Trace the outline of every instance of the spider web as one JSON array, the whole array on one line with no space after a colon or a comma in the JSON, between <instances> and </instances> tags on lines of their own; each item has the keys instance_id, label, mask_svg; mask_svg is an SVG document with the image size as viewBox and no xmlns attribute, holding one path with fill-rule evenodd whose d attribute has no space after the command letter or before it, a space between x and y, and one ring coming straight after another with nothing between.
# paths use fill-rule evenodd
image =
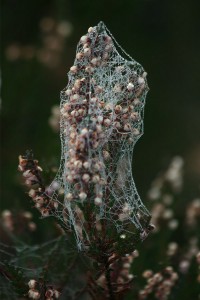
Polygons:
<instances>
[{"instance_id":1,"label":"spider web","mask_svg":"<svg viewBox=\"0 0 200 300\"><path fill-rule=\"evenodd\" d=\"M33 279L41 283L44 279L47 285L62 289L62 293L59 299L74 299L73 295L81 289L85 283L85 279L83 274L85 274L84 264L86 264L83 260L81 256L78 256L77 249L73 247L72 241L64 236L60 236L47 242L36 245L29 245L22 241L17 239L15 235L9 234L10 242L12 241L13 245L8 245L0 241L0 269L5 271L2 277L2 272L0 272L0 299L14 299L12 300L27 299L28 285L29 280ZM16 287L26 287L27 291L23 293L16 290ZM18 283L20 279L15 277L19 271L23 277L21 278L22 282ZM13 270L17 270L14 275L13 274ZM74 281L76 282L76 286L74 286ZM18 296L24 294L24 297Z\"/></svg>"},{"instance_id":2,"label":"spider web","mask_svg":"<svg viewBox=\"0 0 200 300\"><path fill-rule=\"evenodd\" d=\"M132 159L134 145L143 133L143 119L145 100L148 89L146 77L143 67L128 55L118 44L104 24L100 22L96 27L90 27L87 34L80 39L77 48L75 61L68 74L68 86L61 92L60 115L60 134L62 147L60 168L48 191L52 200L59 204L55 214L62 221L66 228L74 230L78 248L83 250L90 242L90 233L91 225L101 233L103 220L115 227L118 233L131 232L129 224L141 232L144 231L150 216L148 211L142 202L135 186L132 174Z\"/></svg>"}]
</instances>

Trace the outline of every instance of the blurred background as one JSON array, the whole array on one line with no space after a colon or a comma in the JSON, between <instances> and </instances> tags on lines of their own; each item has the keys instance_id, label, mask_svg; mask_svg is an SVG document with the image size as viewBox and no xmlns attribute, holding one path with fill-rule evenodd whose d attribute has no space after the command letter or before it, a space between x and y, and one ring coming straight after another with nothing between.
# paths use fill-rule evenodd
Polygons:
<instances>
[{"instance_id":1,"label":"blurred background","mask_svg":"<svg viewBox=\"0 0 200 300\"><path fill-rule=\"evenodd\" d=\"M145 134L136 146L133 160L134 176L139 192L144 196L149 185L156 173L167 165L174 155L181 155L185 160L190 182L194 183L194 190L200 174L200 98L199 93L200 71L200 61L199 57L200 49L200 23L199 14L200 4L198 0L188 1L129 0L105 1L41 0L28 1L4 0L2 4L2 32L1 59L2 89L1 93L2 103L2 140L1 144L2 176L2 197L7 206L22 200L23 194L19 185L17 169L17 159L19 154L23 154L26 149L32 149L35 155L45 167L52 159L59 166L60 150L59 132L54 132L48 122L51 115L52 106L59 105L59 93L67 84L67 73L75 57L76 46L80 36L86 32L88 27L96 25L102 19L122 47L136 60L143 65L148 74L148 81L150 89L147 98L145 113Z\"/></svg>"},{"instance_id":2,"label":"blurred background","mask_svg":"<svg viewBox=\"0 0 200 300\"><path fill-rule=\"evenodd\" d=\"M199 16L200 8L200 2L196 0L189 1L185 0L109 0L94 1L84 0L1 0L1 30L2 34L1 47L1 116L2 130L1 153L1 209L30 209L30 203L25 195L17 169L19 154L24 154L27 149L32 149L35 157L46 172L50 169L55 171L59 165L60 153L60 144L58 123L59 111L57 107L60 101L60 92L67 84L67 73L75 58L76 46L81 36L87 32L88 27L96 25L101 19L106 25L119 43L130 55L144 67L148 74L148 82L150 90L147 96L145 112L145 134L136 145L133 160L133 173L137 188L147 207L151 209L152 205L145 199L153 180L161 170L165 170L175 156L182 157L184 164L184 191L178 206L178 211L189 205L190 201L199 197L200 155L200 97L199 93L200 75L200 20Z\"/></svg>"}]
</instances>

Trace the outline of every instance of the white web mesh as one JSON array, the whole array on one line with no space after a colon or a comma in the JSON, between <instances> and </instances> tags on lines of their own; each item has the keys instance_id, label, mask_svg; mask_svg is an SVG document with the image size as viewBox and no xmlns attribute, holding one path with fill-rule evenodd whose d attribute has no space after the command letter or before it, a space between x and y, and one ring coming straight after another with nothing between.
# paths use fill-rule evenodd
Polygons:
<instances>
[{"instance_id":1,"label":"white web mesh","mask_svg":"<svg viewBox=\"0 0 200 300\"><path fill-rule=\"evenodd\" d=\"M102 21L97 26L89 29L87 34L81 38L78 44L75 61L68 74L68 87L61 92L61 102L60 106L61 118L60 124L62 148L61 163L57 176L50 187L52 199L60 204L56 212L67 228L72 228L75 232L78 248L82 249L90 243L95 231L102 235L103 226L114 226L119 233L131 232L133 227L142 232L149 219L149 213L141 201L135 186L132 175L132 161L133 147L143 132L143 113L146 94L148 90L145 73L142 66L125 53L110 34ZM122 57L118 51L130 59L128 60ZM64 201L60 199L63 191Z\"/></svg>"}]
</instances>

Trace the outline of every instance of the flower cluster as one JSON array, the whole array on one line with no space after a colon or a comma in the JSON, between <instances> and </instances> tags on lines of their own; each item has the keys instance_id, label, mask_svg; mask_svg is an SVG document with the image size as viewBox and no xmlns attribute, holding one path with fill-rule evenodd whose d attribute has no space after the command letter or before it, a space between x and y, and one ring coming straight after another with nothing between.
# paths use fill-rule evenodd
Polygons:
<instances>
[{"instance_id":1,"label":"flower cluster","mask_svg":"<svg viewBox=\"0 0 200 300\"><path fill-rule=\"evenodd\" d=\"M13 62L20 60L28 61L34 59L51 69L55 69L62 66L63 64L61 59L65 44L67 39L71 34L73 30L73 25L68 21L62 21L58 22L50 17L45 17L40 20L39 25L39 31L41 38L40 45L36 45L32 44L23 45L19 42L9 44L5 50L5 55L8 61Z\"/></svg>"},{"instance_id":2,"label":"flower cluster","mask_svg":"<svg viewBox=\"0 0 200 300\"><path fill-rule=\"evenodd\" d=\"M29 152L26 156L19 156L19 165L18 167L19 171L23 172L23 176L25 179L25 183L29 188L29 195L32 199L34 203L34 205L39 211L43 217L46 217L53 213L58 207L58 202L54 201L51 200L48 194L51 190L46 190L42 182L41 176L42 168L38 165L38 161L33 159Z\"/></svg>"},{"instance_id":3,"label":"flower cluster","mask_svg":"<svg viewBox=\"0 0 200 300\"><path fill-rule=\"evenodd\" d=\"M1 214L1 218L0 218L4 227L11 232L18 233L26 231L28 228L28 231L35 231L37 225L32 221L32 213L31 213L28 211L18 212L20 213L15 214L13 213L9 210L3 210Z\"/></svg>"},{"instance_id":4,"label":"flower cluster","mask_svg":"<svg viewBox=\"0 0 200 300\"><path fill-rule=\"evenodd\" d=\"M130 254L120 258L117 258L115 254L114 254L109 258L110 262L111 273L110 274L111 277L113 282L115 282L115 286L114 284L113 289L116 293L120 293L127 289L129 289L134 276L131 272L131 266L135 258L139 256L137 249ZM106 277L105 273L102 273L96 281L97 285L106 290Z\"/></svg>"},{"instance_id":5,"label":"flower cluster","mask_svg":"<svg viewBox=\"0 0 200 300\"><path fill-rule=\"evenodd\" d=\"M101 287L112 300L113 295L122 293L130 288L130 283L134 275L130 274L131 261L138 255L135 251L137 244L145 239L154 227L150 223L150 214L142 202L136 189L132 175L132 159L134 145L143 133L143 114L146 94L148 90L146 74L141 65L128 56L129 60L121 56L118 51L120 48L123 55L127 55L119 46L102 22L95 27L90 27L87 34L82 36L78 44L75 62L68 73L68 85L61 93L60 116L61 139L62 145L61 164L55 179L49 187L45 188L41 178L42 169L29 153L25 156L19 156L19 168L25 178L25 184L30 187L29 194L33 201L36 208L45 216L53 215L65 229L74 231L78 249L86 252L99 266L100 274L91 280L94 284L88 283L90 292ZM34 286L30 287L29 296L35 299L41 294L40 290ZM53 294L48 291L48 299L54 299Z\"/></svg>"},{"instance_id":6,"label":"flower cluster","mask_svg":"<svg viewBox=\"0 0 200 300\"><path fill-rule=\"evenodd\" d=\"M114 41L109 34L104 24L100 22L96 27L90 27L87 34L81 37L78 47L74 64L70 69L68 87L61 92L60 122L61 128L62 152L60 169L54 181L64 190L65 196L63 214L62 218L67 226L74 229L79 249L88 245L92 242L96 243L96 239L101 233L111 226L115 227L117 231L123 234L129 228L134 227L146 236L145 232L149 222L149 213L141 201L132 178L132 154L134 145L143 132L143 122L142 117L147 90L146 73L140 65L133 60L129 61L120 56L115 46ZM59 198L58 191L51 186L49 187L54 190L53 199ZM133 232L133 228L127 232Z\"/></svg>"},{"instance_id":7,"label":"flower cluster","mask_svg":"<svg viewBox=\"0 0 200 300\"><path fill-rule=\"evenodd\" d=\"M60 295L60 292L52 287L42 287L41 284L34 279L30 279L28 283L29 290L28 293L28 297L31 299L36 299L34 300L41 299L42 292L44 294L44 298L42 299L48 300L52 300L59 299Z\"/></svg>"},{"instance_id":8,"label":"flower cluster","mask_svg":"<svg viewBox=\"0 0 200 300\"><path fill-rule=\"evenodd\" d=\"M159 199L162 195L164 186L167 185L170 187L173 193L177 193L181 190L183 182L183 171L184 161L182 157L178 156L175 157L174 156L169 166L165 172L157 177L152 183L151 187L148 193L148 197L153 201ZM171 204L173 200L170 195L169 197L166 197L165 203L167 204Z\"/></svg>"},{"instance_id":9,"label":"flower cluster","mask_svg":"<svg viewBox=\"0 0 200 300\"><path fill-rule=\"evenodd\" d=\"M163 271L158 273L154 273L150 270L148 270L144 271L143 276L147 281L147 283L143 290L142 289L139 293L139 298L140 300L147 299L148 296L153 293L156 299L163 300L167 300L170 294L173 287L177 281L178 279L178 275L173 269L170 265L163 270Z\"/></svg>"},{"instance_id":10,"label":"flower cluster","mask_svg":"<svg viewBox=\"0 0 200 300\"><path fill-rule=\"evenodd\" d=\"M166 171L161 174L154 180L148 193L148 198L154 203L151 210L152 214L152 221L156 227L156 231L160 231L160 223L165 222L170 230L175 230L179 224L177 218L175 218L174 213L172 206L174 202L174 197L181 191L183 179L183 170L184 162L182 158L176 155L172 160L169 166Z\"/></svg>"},{"instance_id":11,"label":"flower cluster","mask_svg":"<svg viewBox=\"0 0 200 300\"><path fill-rule=\"evenodd\" d=\"M157 229L153 238L159 245L165 240L162 258L158 261L168 261L168 265L172 266L156 272L149 270L144 271L143 277L148 280L145 286L139 284L138 291L138 299L147 299L151 297L158 299L167 299L173 296L174 286L176 286L176 296L179 292L178 291L177 271L181 282L187 281L189 277L194 279L190 282L194 287L200 282L199 271L199 243L198 234L199 208L199 199L195 198L188 205L184 205L184 209L180 215L180 209L176 210L179 204L183 207L183 199L180 187L180 182L182 182L183 166L183 160L177 156L172 161L168 169L157 177L154 181L148 195L152 203L152 207L153 219L156 224ZM132 252L127 250L127 244L131 245L129 240L127 243L126 232L119 235L119 244L129 255L124 255L123 251L118 251L116 239L110 239L109 230L107 233L107 240L104 236L104 224L101 219L97 219L93 226L97 231L96 240L95 255L90 252L86 254L97 262L93 263L97 274L92 273L89 278L85 290L95 297L101 289L104 298L109 296L109 287L112 287L112 292L120 298L123 293L131 288L132 284L133 275L131 271L131 262L137 255L137 251ZM123 221L123 214L129 215L131 211L131 207L125 203L123 211L120 212L120 217ZM80 219L85 220L84 209L77 205L76 212ZM5 210L5 224L10 224L11 213ZM35 288L31 293L37 297L39 290ZM50 188L45 189L45 193L51 195ZM171 226L172 221L180 226ZM181 233L181 239L175 237L178 234ZM112 162L112 156L111 154L108 162ZM155 264L158 258L157 254L154 259ZM147 251L151 251L148 245L147 240ZM101 234L105 240L100 240ZM137 265L134 271L137 275ZM84 205L88 200L83 200ZM71 203L76 202L72 198ZM169 232L173 229L173 235ZM148 260L143 262L144 266L147 262ZM164 237L164 230L167 234ZM112 233L116 237L116 232ZM140 236L145 236L143 232ZM56 185L55 180L53 185ZM94 205L94 208L99 206ZM149 241L151 246L151 239Z\"/></svg>"}]
</instances>

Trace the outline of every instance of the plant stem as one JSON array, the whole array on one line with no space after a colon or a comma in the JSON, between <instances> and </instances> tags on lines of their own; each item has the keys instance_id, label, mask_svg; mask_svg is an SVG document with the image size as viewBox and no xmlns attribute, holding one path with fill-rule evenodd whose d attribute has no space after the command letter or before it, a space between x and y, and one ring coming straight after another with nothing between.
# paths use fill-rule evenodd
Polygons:
<instances>
[{"instance_id":1,"label":"plant stem","mask_svg":"<svg viewBox=\"0 0 200 300\"><path fill-rule=\"evenodd\" d=\"M108 258L106 256L105 261L105 273L107 284L109 295L109 300L115 300L114 292L113 291L112 287L111 278L110 274L111 270L109 266Z\"/></svg>"}]
</instances>

